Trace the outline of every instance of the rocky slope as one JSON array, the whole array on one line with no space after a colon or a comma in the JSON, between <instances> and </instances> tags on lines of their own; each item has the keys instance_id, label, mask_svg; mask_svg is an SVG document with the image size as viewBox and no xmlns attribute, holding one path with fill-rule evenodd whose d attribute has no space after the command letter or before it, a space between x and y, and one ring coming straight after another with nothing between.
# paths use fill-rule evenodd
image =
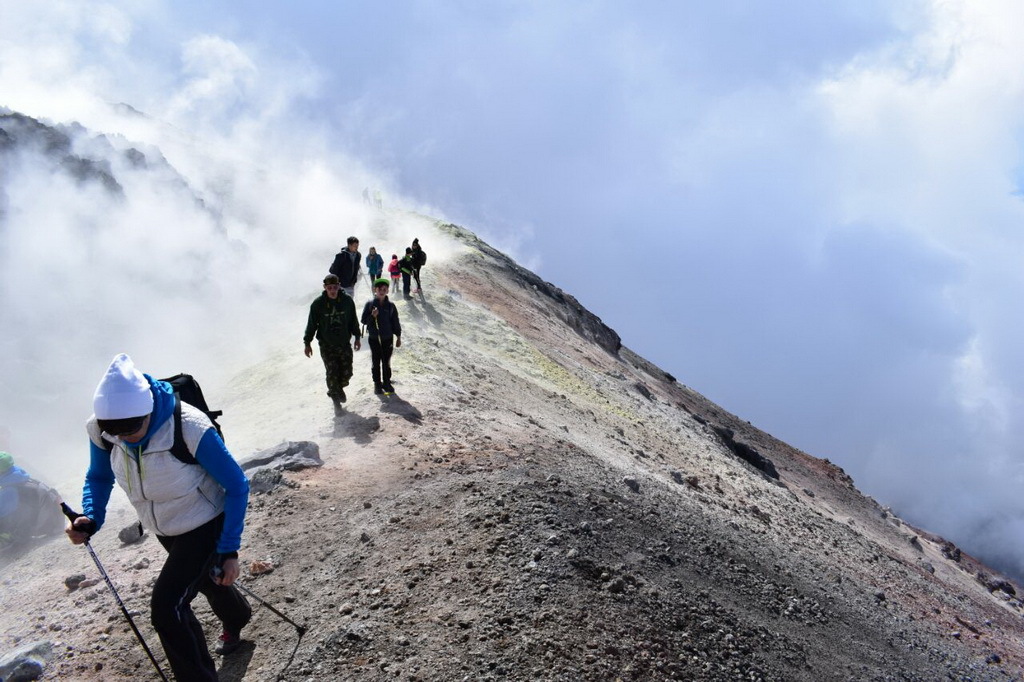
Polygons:
<instances>
[{"instance_id":1,"label":"rocky slope","mask_svg":"<svg viewBox=\"0 0 1024 682\"><path fill-rule=\"evenodd\" d=\"M239 374L227 386L207 387L208 398L224 409L229 444L239 456L288 439L317 441L325 466L284 474L286 485L251 497L242 557L261 573L246 572L244 584L309 630L302 633L263 607L243 634L250 643L223 662L223 680L1009 680L1023 677L1022 606L1015 587L945 541L908 526L861 493L839 467L791 448L722 409L622 346L618 335L566 294L454 225L422 225L419 236L431 258L424 272L425 294L399 303L405 335L394 361L397 396L382 400L372 394L367 351L356 354L356 375L344 413L336 416L323 391L320 362L302 357L297 331L264 361ZM63 578L74 573L97 574L85 553L60 540L4 565L0 614L0 653L42 639L53 646L42 680L136 680L153 678L153 670L102 583L68 591ZM125 546L113 531L133 520L122 508L93 542L123 597L161 658L146 616L148 590L161 564L161 549L152 538ZM195 604L212 640L219 631L201 597ZM396 216L384 216L375 228L377 242L386 242ZM295 302L296 327L301 327L307 302Z\"/></svg>"}]
</instances>

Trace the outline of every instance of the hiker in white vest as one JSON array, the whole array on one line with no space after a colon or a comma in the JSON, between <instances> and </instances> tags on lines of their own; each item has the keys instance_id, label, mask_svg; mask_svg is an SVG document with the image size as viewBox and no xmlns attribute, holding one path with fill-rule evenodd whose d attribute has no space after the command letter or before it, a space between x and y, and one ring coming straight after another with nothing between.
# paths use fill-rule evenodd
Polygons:
<instances>
[{"instance_id":1,"label":"hiker in white vest","mask_svg":"<svg viewBox=\"0 0 1024 682\"><path fill-rule=\"evenodd\" d=\"M204 412L180 401L180 433L192 461L183 461L172 449L176 439L175 393L169 384L139 372L125 353L115 357L97 387L93 402L95 412L86 425L90 441L90 462L83 493L83 512L66 531L74 544L81 544L103 526L107 504L115 481L124 489L145 527L154 534L169 554L154 586L151 601L151 619L176 679L183 682L217 680L217 673L201 627L190 606L197 593L202 592L225 627L217 653L228 654L240 647L240 631L251 618L251 609L242 595L232 585L239 575L238 553L248 496L248 481ZM221 571L218 577L211 577L215 568Z\"/></svg>"}]
</instances>

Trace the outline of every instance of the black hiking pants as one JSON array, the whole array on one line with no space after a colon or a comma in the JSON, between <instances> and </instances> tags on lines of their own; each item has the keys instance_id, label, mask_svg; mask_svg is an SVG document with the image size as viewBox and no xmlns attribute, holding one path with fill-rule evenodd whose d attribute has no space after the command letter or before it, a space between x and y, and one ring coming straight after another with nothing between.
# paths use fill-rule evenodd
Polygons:
<instances>
[{"instance_id":1,"label":"black hiking pants","mask_svg":"<svg viewBox=\"0 0 1024 682\"><path fill-rule=\"evenodd\" d=\"M215 664L210 654L202 627L191 609L191 602L200 591L206 597L215 615L222 621L225 630L237 633L247 624L251 616L251 609L237 588L217 585L208 577L216 559L216 547L223 525L223 514L197 528L179 536L157 536L158 540L168 552L168 556L154 586L151 602L151 621L159 637L174 676L180 682L216 682L218 678Z\"/></svg>"},{"instance_id":2,"label":"black hiking pants","mask_svg":"<svg viewBox=\"0 0 1024 682\"><path fill-rule=\"evenodd\" d=\"M409 297L411 288L411 272L402 271L403 287L403 294L405 297Z\"/></svg>"},{"instance_id":3,"label":"black hiking pants","mask_svg":"<svg viewBox=\"0 0 1024 682\"><path fill-rule=\"evenodd\" d=\"M393 337L390 337L382 344L380 339L374 336L368 336L368 340L371 352L372 362L372 367L371 371L374 385L390 385L392 376L391 364L390 363L394 348L393 341Z\"/></svg>"}]
</instances>

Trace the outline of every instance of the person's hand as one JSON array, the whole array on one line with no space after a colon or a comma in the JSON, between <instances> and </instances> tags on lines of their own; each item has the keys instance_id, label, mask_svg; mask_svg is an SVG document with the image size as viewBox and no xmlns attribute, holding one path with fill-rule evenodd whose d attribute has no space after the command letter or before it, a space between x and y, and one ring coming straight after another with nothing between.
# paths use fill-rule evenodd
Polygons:
<instances>
[{"instance_id":1,"label":"person's hand","mask_svg":"<svg viewBox=\"0 0 1024 682\"><path fill-rule=\"evenodd\" d=\"M379 308L377 307L372 307L371 309L371 313L372 317L377 318L378 316Z\"/></svg>"},{"instance_id":2,"label":"person's hand","mask_svg":"<svg viewBox=\"0 0 1024 682\"><path fill-rule=\"evenodd\" d=\"M396 348L401 347L401 339L400 337L396 337L395 346Z\"/></svg>"},{"instance_id":3,"label":"person's hand","mask_svg":"<svg viewBox=\"0 0 1024 682\"><path fill-rule=\"evenodd\" d=\"M220 568L220 575L211 578L217 585L230 586L236 581L240 574L240 566L237 558L229 558L224 561Z\"/></svg>"},{"instance_id":4,"label":"person's hand","mask_svg":"<svg viewBox=\"0 0 1024 682\"><path fill-rule=\"evenodd\" d=\"M88 541L95 529L95 522L90 518L83 515L75 518L75 520L67 527L65 531L72 543L76 545L82 544Z\"/></svg>"},{"instance_id":5,"label":"person's hand","mask_svg":"<svg viewBox=\"0 0 1024 682\"><path fill-rule=\"evenodd\" d=\"M307 343L304 347L304 353L307 358L311 357L312 355L312 349L311 345Z\"/></svg>"},{"instance_id":6,"label":"person's hand","mask_svg":"<svg viewBox=\"0 0 1024 682\"><path fill-rule=\"evenodd\" d=\"M361 342L359 338L356 338L354 344L354 350L358 351L361 347Z\"/></svg>"}]
</instances>

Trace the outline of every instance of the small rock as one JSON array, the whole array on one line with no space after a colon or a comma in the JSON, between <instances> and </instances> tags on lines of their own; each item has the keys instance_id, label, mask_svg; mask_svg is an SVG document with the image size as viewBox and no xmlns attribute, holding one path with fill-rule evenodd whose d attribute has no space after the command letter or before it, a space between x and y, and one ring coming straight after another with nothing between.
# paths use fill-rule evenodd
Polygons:
<instances>
[{"instance_id":1,"label":"small rock","mask_svg":"<svg viewBox=\"0 0 1024 682\"><path fill-rule=\"evenodd\" d=\"M639 493L640 487L638 482L635 478L630 476L627 476L622 479L623 483L635 493Z\"/></svg>"},{"instance_id":2,"label":"small rock","mask_svg":"<svg viewBox=\"0 0 1024 682\"><path fill-rule=\"evenodd\" d=\"M283 476L280 470L272 469L258 469L250 478L250 492L254 494L265 493L269 492L282 485L283 481Z\"/></svg>"},{"instance_id":3,"label":"small rock","mask_svg":"<svg viewBox=\"0 0 1024 682\"><path fill-rule=\"evenodd\" d=\"M135 522L119 531L118 537L123 544L133 544L138 542L144 537L144 529L141 522Z\"/></svg>"},{"instance_id":4,"label":"small rock","mask_svg":"<svg viewBox=\"0 0 1024 682\"><path fill-rule=\"evenodd\" d=\"M268 560L255 560L251 562L249 569L251 575L255 576L270 573L275 569L274 564Z\"/></svg>"},{"instance_id":5,"label":"small rock","mask_svg":"<svg viewBox=\"0 0 1024 682\"><path fill-rule=\"evenodd\" d=\"M137 570L142 570L148 568L150 565L150 561L147 557L143 557L134 564L133 568Z\"/></svg>"},{"instance_id":6,"label":"small rock","mask_svg":"<svg viewBox=\"0 0 1024 682\"><path fill-rule=\"evenodd\" d=\"M81 583L86 579L86 574L75 574L65 578L64 583L70 592L79 588Z\"/></svg>"},{"instance_id":7,"label":"small rock","mask_svg":"<svg viewBox=\"0 0 1024 682\"><path fill-rule=\"evenodd\" d=\"M996 653L991 653L986 659L986 664L998 664L1002 661L1000 655Z\"/></svg>"}]
</instances>

